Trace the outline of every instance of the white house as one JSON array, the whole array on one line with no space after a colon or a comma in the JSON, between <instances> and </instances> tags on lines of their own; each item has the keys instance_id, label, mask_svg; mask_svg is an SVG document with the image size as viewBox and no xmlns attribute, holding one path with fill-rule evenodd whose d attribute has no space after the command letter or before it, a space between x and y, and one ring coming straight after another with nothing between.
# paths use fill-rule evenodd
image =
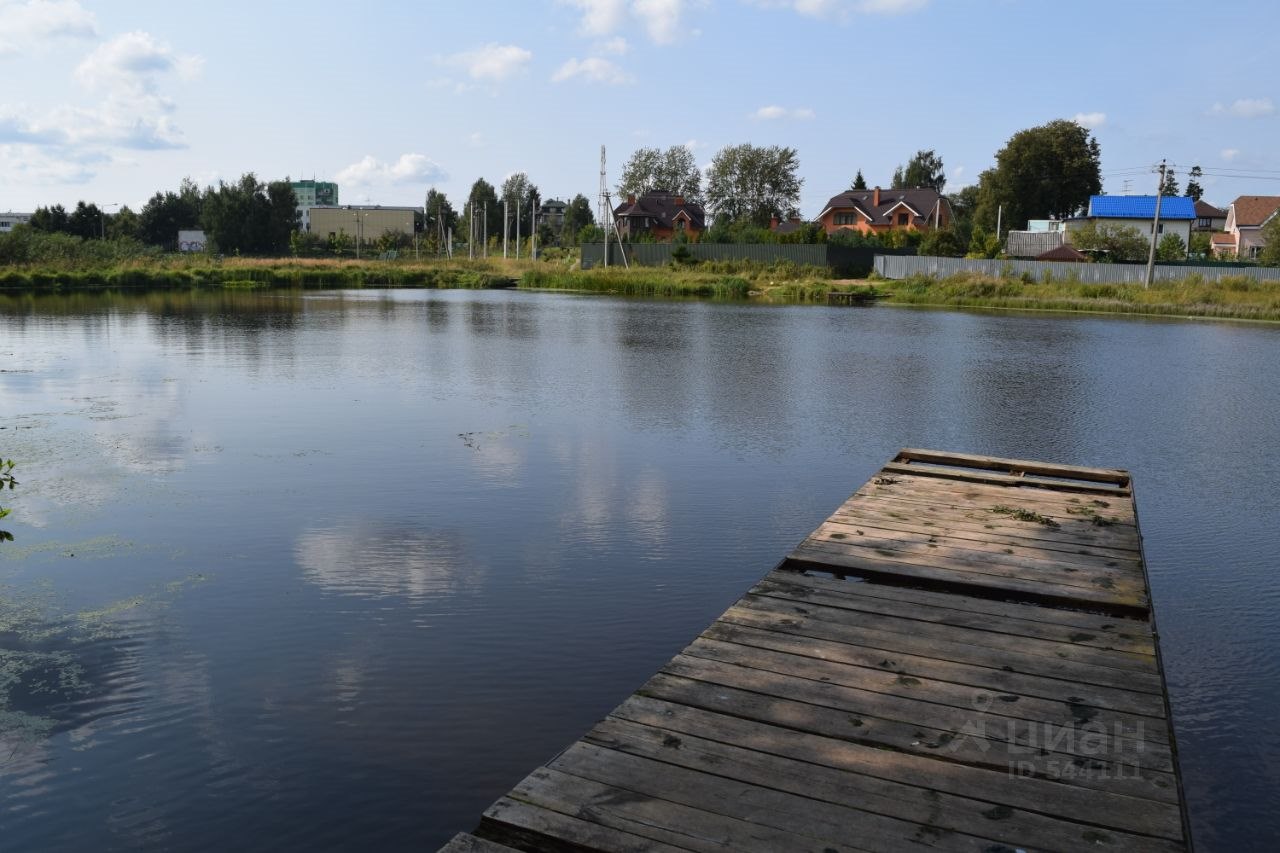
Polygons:
<instances>
[{"instance_id":1,"label":"white house","mask_svg":"<svg viewBox=\"0 0 1280 853\"><path fill-rule=\"evenodd\" d=\"M1225 230L1228 239L1213 241L1214 255L1233 256L1242 259L1257 258L1266 241L1261 232L1264 226L1280 213L1280 196L1240 196L1228 208Z\"/></svg>"},{"instance_id":2,"label":"white house","mask_svg":"<svg viewBox=\"0 0 1280 853\"><path fill-rule=\"evenodd\" d=\"M1151 236L1157 196L1117 196L1095 195L1090 198L1087 214L1083 217L1071 220L1067 230L1073 230L1091 222L1097 225L1121 226L1135 230L1146 238ZM1161 197L1159 221L1157 225L1158 238L1171 233L1180 237L1184 245L1189 245L1191 230L1196 218L1194 201L1188 197Z\"/></svg>"},{"instance_id":3,"label":"white house","mask_svg":"<svg viewBox=\"0 0 1280 853\"><path fill-rule=\"evenodd\" d=\"M15 225L23 223L29 223L33 214L29 213L10 212L6 212L0 213L0 233L7 233L11 231Z\"/></svg>"}]
</instances>

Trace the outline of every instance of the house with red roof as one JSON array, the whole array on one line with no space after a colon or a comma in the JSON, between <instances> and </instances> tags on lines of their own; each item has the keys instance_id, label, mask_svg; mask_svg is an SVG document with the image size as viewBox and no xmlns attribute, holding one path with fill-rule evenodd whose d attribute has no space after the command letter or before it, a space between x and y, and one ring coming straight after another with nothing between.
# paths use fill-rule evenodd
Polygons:
<instances>
[{"instance_id":1,"label":"house with red roof","mask_svg":"<svg viewBox=\"0 0 1280 853\"><path fill-rule=\"evenodd\" d=\"M1215 236L1212 245L1215 256L1232 257L1243 259L1257 258L1266 242L1261 230L1275 218L1280 210L1280 196L1239 196L1228 208L1225 230L1228 239L1219 242Z\"/></svg>"},{"instance_id":2,"label":"house with red roof","mask_svg":"<svg viewBox=\"0 0 1280 853\"><path fill-rule=\"evenodd\" d=\"M948 228L954 219L947 198L931 188L897 189L884 190L877 186L872 190L849 190L832 197L818 216L817 221L829 235L845 230L855 230L865 234L876 234L896 230L926 231L933 228Z\"/></svg>"},{"instance_id":3,"label":"house with red roof","mask_svg":"<svg viewBox=\"0 0 1280 853\"><path fill-rule=\"evenodd\" d=\"M631 195L613 210L618 233L623 241L633 241L647 237L660 242L671 241L678 232L684 234L694 242L705 228L705 213L702 206L688 200L679 194L663 190L652 190L640 196Z\"/></svg>"}]
</instances>

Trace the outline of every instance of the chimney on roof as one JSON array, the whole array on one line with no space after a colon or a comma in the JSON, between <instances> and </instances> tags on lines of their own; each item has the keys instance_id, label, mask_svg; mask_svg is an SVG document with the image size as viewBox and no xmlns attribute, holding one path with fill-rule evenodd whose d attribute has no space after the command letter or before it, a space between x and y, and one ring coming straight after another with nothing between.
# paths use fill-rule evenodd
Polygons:
<instances>
[{"instance_id":1,"label":"chimney on roof","mask_svg":"<svg viewBox=\"0 0 1280 853\"><path fill-rule=\"evenodd\" d=\"M776 230L780 223L778 215L772 215L769 226L770 230Z\"/></svg>"},{"instance_id":2,"label":"chimney on roof","mask_svg":"<svg viewBox=\"0 0 1280 853\"><path fill-rule=\"evenodd\" d=\"M881 189L879 186L875 186L873 193L873 205L878 207L881 203Z\"/></svg>"},{"instance_id":3,"label":"chimney on roof","mask_svg":"<svg viewBox=\"0 0 1280 853\"><path fill-rule=\"evenodd\" d=\"M627 197L627 203L630 205L634 205L636 201L636 197L635 194L629 194Z\"/></svg>"},{"instance_id":4,"label":"chimney on roof","mask_svg":"<svg viewBox=\"0 0 1280 853\"><path fill-rule=\"evenodd\" d=\"M682 195L676 195L674 200L676 206L684 206L685 200Z\"/></svg>"}]
</instances>

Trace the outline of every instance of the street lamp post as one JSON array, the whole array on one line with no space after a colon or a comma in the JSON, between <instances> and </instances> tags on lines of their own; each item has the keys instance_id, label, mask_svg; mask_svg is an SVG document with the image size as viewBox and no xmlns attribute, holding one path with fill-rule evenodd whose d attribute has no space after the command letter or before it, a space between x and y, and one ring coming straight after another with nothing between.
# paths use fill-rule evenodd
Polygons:
<instances>
[{"instance_id":1,"label":"street lamp post","mask_svg":"<svg viewBox=\"0 0 1280 853\"><path fill-rule=\"evenodd\" d=\"M101 239L105 242L105 223L106 209L110 207L119 207L121 203L110 203L104 205L100 210Z\"/></svg>"}]
</instances>

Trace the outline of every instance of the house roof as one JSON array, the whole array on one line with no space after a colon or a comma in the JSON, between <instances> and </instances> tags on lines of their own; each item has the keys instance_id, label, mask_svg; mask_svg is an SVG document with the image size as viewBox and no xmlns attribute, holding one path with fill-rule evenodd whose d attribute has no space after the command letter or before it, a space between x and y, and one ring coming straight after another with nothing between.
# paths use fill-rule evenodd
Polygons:
<instances>
[{"instance_id":1,"label":"house roof","mask_svg":"<svg viewBox=\"0 0 1280 853\"><path fill-rule=\"evenodd\" d=\"M673 228L675 219L679 213L684 212L689 221L690 227L699 230L704 229L705 215L702 206L684 199L675 193L663 190L655 190L644 194L633 201L629 199L618 205L614 211L615 218L654 218L658 227Z\"/></svg>"},{"instance_id":2,"label":"house roof","mask_svg":"<svg viewBox=\"0 0 1280 853\"><path fill-rule=\"evenodd\" d=\"M875 190L849 190L832 197L819 215L819 220L830 211L856 211L866 217L870 225L892 225L893 221L890 212L901 204L905 204L915 214L914 221L921 222L929 220L941 196L932 188L880 190L880 205L873 205Z\"/></svg>"},{"instance_id":3,"label":"house roof","mask_svg":"<svg viewBox=\"0 0 1280 853\"><path fill-rule=\"evenodd\" d=\"M806 223L798 219L781 221L771 228L774 233L781 234L786 234L793 233L804 227Z\"/></svg>"},{"instance_id":4,"label":"house roof","mask_svg":"<svg viewBox=\"0 0 1280 853\"><path fill-rule=\"evenodd\" d=\"M1090 198L1088 217L1102 218L1153 219L1157 197L1153 195L1131 196L1117 196L1095 195ZM1196 216L1194 201L1188 197L1169 196L1161 198L1160 216L1161 220L1194 220Z\"/></svg>"},{"instance_id":5,"label":"house roof","mask_svg":"<svg viewBox=\"0 0 1280 853\"><path fill-rule=\"evenodd\" d=\"M1236 241L1235 235L1230 233L1214 233L1211 237L1211 244L1216 245L1235 245Z\"/></svg>"},{"instance_id":6,"label":"house roof","mask_svg":"<svg viewBox=\"0 0 1280 853\"><path fill-rule=\"evenodd\" d=\"M1064 244L1063 233L1059 231L1050 232L1010 231L1007 236L1005 252L1009 257L1036 258L1044 253L1056 249Z\"/></svg>"},{"instance_id":7,"label":"house roof","mask_svg":"<svg viewBox=\"0 0 1280 853\"><path fill-rule=\"evenodd\" d=\"M1053 261L1080 262L1089 260L1088 256L1078 250L1073 246L1065 243L1055 248L1042 253L1036 257L1036 260L1045 261Z\"/></svg>"},{"instance_id":8,"label":"house roof","mask_svg":"<svg viewBox=\"0 0 1280 853\"><path fill-rule=\"evenodd\" d=\"M1195 201L1194 207L1197 218L1225 218L1228 212L1209 203L1202 200Z\"/></svg>"},{"instance_id":9,"label":"house roof","mask_svg":"<svg viewBox=\"0 0 1280 853\"><path fill-rule=\"evenodd\" d=\"M1236 227L1260 226L1275 213L1280 206L1280 196L1240 196L1231 204L1235 211L1235 223Z\"/></svg>"}]
</instances>

